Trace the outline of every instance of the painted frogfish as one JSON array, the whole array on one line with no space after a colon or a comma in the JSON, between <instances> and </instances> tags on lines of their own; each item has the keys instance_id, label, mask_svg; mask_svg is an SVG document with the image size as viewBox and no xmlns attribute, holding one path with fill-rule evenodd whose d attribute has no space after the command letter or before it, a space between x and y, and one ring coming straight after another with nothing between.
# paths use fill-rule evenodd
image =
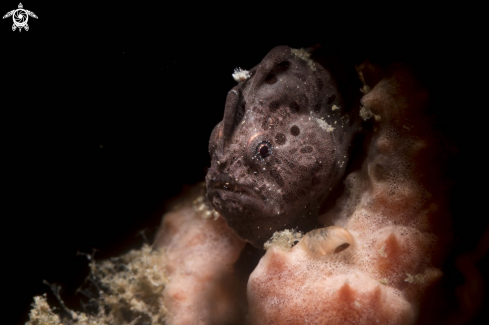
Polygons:
<instances>
[{"instance_id":1,"label":"painted frogfish","mask_svg":"<svg viewBox=\"0 0 489 325\"><path fill-rule=\"evenodd\" d=\"M360 126L358 118L360 86L355 70L349 71L333 58L323 58L322 64L312 60L306 50L293 50L285 46L279 46L270 51L260 64L249 71L249 77L228 92L223 120L213 130L209 145L212 162L206 178L208 200L243 240L261 248L275 231L297 227L304 232L313 229L318 225L317 217L332 190L342 178L349 160L351 143Z\"/></svg>"}]
</instances>

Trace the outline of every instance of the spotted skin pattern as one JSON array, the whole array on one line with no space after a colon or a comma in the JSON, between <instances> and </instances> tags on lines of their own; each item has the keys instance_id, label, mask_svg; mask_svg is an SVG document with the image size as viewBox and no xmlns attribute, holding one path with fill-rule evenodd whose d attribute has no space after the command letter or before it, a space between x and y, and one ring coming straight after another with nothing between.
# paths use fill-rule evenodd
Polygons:
<instances>
[{"instance_id":1,"label":"spotted skin pattern","mask_svg":"<svg viewBox=\"0 0 489 325\"><path fill-rule=\"evenodd\" d=\"M331 190L342 178L348 161L350 145L359 128L358 118L359 96L358 79L354 70L348 70L335 58L316 55L314 62L306 50L294 50L286 46L278 46L270 51L259 65L249 71L250 78L240 82L227 95L223 120L214 128L210 138L209 149L212 161L206 179L208 200L240 238L259 248L263 248L263 244L276 231L298 227L301 231L308 231L317 226L317 214Z\"/></svg>"}]
</instances>

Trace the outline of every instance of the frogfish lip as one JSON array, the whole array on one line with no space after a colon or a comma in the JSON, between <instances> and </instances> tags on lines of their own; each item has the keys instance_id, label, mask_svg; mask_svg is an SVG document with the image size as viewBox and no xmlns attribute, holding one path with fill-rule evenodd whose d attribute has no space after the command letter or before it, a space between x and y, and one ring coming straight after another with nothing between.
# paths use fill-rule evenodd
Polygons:
<instances>
[{"instance_id":1,"label":"frogfish lip","mask_svg":"<svg viewBox=\"0 0 489 325\"><path fill-rule=\"evenodd\" d=\"M251 186L244 184L236 182L230 175L224 173L220 173L213 179L209 180L208 190L208 194L212 196L220 192L227 194L223 196L233 199L243 200L252 199L256 200L262 203L265 201L265 197L259 193Z\"/></svg>"}]
</instances>

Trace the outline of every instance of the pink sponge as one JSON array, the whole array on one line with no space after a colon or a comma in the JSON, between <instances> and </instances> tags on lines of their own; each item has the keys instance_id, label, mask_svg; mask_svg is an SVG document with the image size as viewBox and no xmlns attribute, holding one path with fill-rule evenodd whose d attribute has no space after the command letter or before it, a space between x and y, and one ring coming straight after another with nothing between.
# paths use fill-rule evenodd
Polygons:
<instances>
[{"instance_id":1,"label":"pink sponge","mask_svg":"<svg viewBox=\"0 0 489 325\"><path fill-rule=\"evenodd\" d=\"M442 275L440 268L446 254L444 248L451 238L451 218L447 210L446 187L438 167L440 149L437 134L430 128L431 122L425 115L429 95L417 82L408 69L400 67L379 82L362 99L361 118L373 120L373 132L366 140L363 161L359 168L350 172L345 181L346 191L337 201L335 207L320 217L322 224L329 227L309 232L291 249L272 244L251 276L248 285L248 299L252 324L413 324L417 319L421 300L426 292Z\"/></svg>"},{"instance_id":2,"label":"pink sponge","mask_svg":"<svg viewBox=\"0 0 489 325\"><path fill-rule=\"evenodd\" d=\"M245 283L240 283L234 275L233 265L239 257L245 243L238 238L226 225L222 218L213 218L212 211L208 210L202 202L203 187L199 187L199 196L193 197L176 207L174 211L165 215L155 246L166 253L165 273L168 278L168 283L163 293L165 306L167 310L166 324L239 324L244 316L246 303L245 298Z\"/></svg>"}]
</instances>

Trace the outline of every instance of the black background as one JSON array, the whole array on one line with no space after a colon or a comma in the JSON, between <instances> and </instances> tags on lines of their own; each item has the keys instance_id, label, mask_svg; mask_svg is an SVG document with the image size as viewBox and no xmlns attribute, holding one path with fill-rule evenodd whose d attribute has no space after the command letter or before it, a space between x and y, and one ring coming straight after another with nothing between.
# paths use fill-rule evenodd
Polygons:
<instances>
[{"instance_id":1,"label":"black background","mask_svg":"<svg viewBox=\"0 0 489 325\"><path fill-rule=\"evenodd\" d=\"M0 20L1 98L0 104L2 185L2 324L24 324L33 296L48 292L48 301L57 304L43 280L62 285L62 296L70 307L78 309L80 296L74 294L88 273L87 260L76 252L90 253L97 248L96 258L108 258L140 246L145 241L139 234L143 229L150 242L158 226L167 200L179 194L184 187L203 180L209 161L207 143L212 129L222 118L226 94L235 83L231 76L234 67L252 68L275 46L306 47L318 43L337 52L356 64L366 57L383 61L402 60L416 63L424 69L424 80L439 97L445 109L439 112L442 130L461 148L451 170L456 186L451 204L458 221L457 251L469 250L482 230L487 221L484 199L486 181L484 112L488 104L483 98L484 59L482 38L471 13L464 13L455 8L380 8L318 8L296 3L291 7L281 3L268 12L262 7L183 3L179 6L160 3L107 4L79 2L53 4L23 1L24 8L33 11L40 19L29 18L30 31L11 32L12 18ZM15 1L3 1L0 7L2 15L18 6Z\"/></svg>"}]
</instances>

